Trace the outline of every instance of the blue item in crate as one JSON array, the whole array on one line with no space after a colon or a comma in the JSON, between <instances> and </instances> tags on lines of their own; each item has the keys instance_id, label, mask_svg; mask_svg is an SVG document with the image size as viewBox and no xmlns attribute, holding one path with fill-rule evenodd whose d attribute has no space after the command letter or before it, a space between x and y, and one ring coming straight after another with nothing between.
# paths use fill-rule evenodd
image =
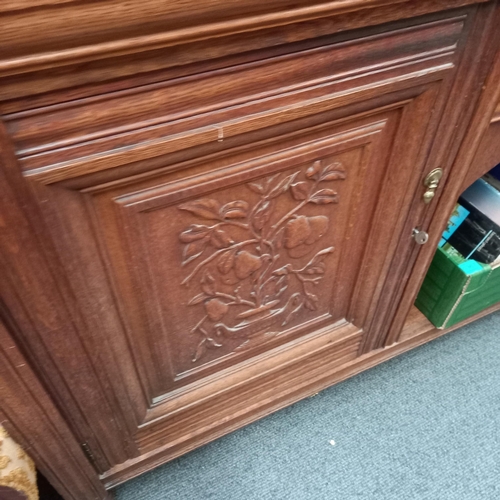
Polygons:
<instances>
[{"instance_id":1,"label":"blue item in crate","mask_svg":"<svg viewBox=\"0 0 500 500\"><path fill-rule=\"evenodd\" d=\"M443 234L438 246L443 247L451 236L458 228L467 217L470 212L465 208L459 204L457 204L449 220L448 225L446 229Z\"/></svg>"}]
</instances>

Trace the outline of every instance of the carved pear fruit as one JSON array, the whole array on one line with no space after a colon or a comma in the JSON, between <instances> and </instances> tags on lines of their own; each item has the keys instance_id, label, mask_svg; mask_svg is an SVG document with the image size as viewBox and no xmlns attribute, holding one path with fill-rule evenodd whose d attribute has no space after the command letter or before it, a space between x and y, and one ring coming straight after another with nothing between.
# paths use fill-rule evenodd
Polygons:
<instances>
[{"instance_id":1,"label":"carved pear fruit","mask_svg":"<svg viewBox=\"0 0 500 500\"><path fill-rule=\"evenodd\" d=\"M303 243L311 234L311 228L307 216L300 216L291 220L286 224L285 229L285 247L289 249L294 248Z\"/></svg>"},{"instance_id":2,"label":"carved pear fruit","mask_svg":"<svg viewBox=\"0 0 500 500\"><path fill-rule=\"evenodd\" d=\"M329 220L327 216L316 216L308 218L309 225L311 229L311 233L309 237L304 241L307 245L311 245L320 239L327 232Z\"/></svg>"},{"instance_id":3,"label":"carved pear fruit","mask_svg":"<svg viewBox=\"0 0 500 500\"><path fill-rule=\"evenodd\" d=\"M259 269L262 265L261 259L257 256L250 253L246 251L241 251L235 256L234 269L237 278L241 280L246 278Z\"/></svg>"},{"instance_id":4,"label":"carved pear fruit","mask_svg":"<svg viewBox=\"0 0 500 500\"><path fill-rule=\"evenodd\" d=\"M205 303L205 307L207 315L211 321L219 321L224 317L228 310L229 306L225 303L218 299L211 299Z\"/></svg>"}]
</instances>

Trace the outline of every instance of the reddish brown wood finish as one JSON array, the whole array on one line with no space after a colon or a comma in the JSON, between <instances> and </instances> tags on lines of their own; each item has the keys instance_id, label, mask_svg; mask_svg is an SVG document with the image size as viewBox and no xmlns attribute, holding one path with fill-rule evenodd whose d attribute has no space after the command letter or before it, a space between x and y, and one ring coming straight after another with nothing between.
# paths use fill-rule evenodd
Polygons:
<instances>
[{"instance_id":1,"label":"reddish brown wood finish","mask_svg":"<svg viewBox=\"0 0 500 500\"><path fill-rule=\"evenodd\" d=\"M130 4L123 0L109 0L88 5L81 2L46 2L42 9L22 10L8 4L5 8L8 18L0 36L0 40L5 54L0 64L0 70L7 74L14 74L67 64L82 63L88 61L167 47L177 44L260 30L300 22L310 21L328 16L361 11L377 13L377 8L385 7L400 11L399 18L414 14L410 0L355 0L317 1L312 5L306 0L297 1L290 7L286 0L271 0L265 4L252 2L248 0L230 0L223 3L216 0L204 0L197 3L195 9L191 2L176 0L165 3L159 0L147 0L136 5ZM420 13L481 2L486 0L456 0L452 2L436 1L429 3Z\"/></svg>"},{"instance_id":2,"label":"reddish brown wood finish","mask_svg":"<svg viewBox=\"0 0 500 500\"><path fill-rule=\"evenodd\" d=\"M468 169L465 159L452 166L463 139L477 142L480 132L467 128L479 98L479 109L491 107L490 86L479 97L497 49L493 31L499 10L496 2L355 0L310 3L273 0L264 5L237 0L227 3L204 1L187 11L185 2L143 1L140 13L120 0L100 2L48 1L36 4L26 1L1 5L7 29L0 34L0 100L2 154L0 196L2 207L0 258L4 279L0 284L5 319L38 384L39 405L52 404L68 430L69 454L80 458L82 443L106 487L110 487L436 335L425 328L386 351L380 347L397 340L431 250L421 252L411 237L413 227L428 227L437 204L422 204L422 181L428 171L441 164L447 179ZM70 473L87 495L104 495L87 467L79 474L76 462L54 482L71 499L63 483ZM30 437L30 419L20 423L20 434Z\"/></svg>"}]
</instances>

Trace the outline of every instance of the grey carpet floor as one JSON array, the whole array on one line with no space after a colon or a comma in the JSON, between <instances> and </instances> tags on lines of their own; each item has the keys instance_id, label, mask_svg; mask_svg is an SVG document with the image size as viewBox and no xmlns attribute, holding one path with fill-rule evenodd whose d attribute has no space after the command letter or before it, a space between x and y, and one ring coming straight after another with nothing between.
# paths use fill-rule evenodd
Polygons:
<instances>
[{"instance_id":1,"label":"grey carpet floor","mask_svg":"<svg viewBox=\"0 0 500 500\"><path fill-rule=\"evenodd\" d=\"M497 313L372 369L207 445L117 488L117 500L349 500L354 499L393 500L500 500L500 313Z\"/></svg>"}]
</instances>

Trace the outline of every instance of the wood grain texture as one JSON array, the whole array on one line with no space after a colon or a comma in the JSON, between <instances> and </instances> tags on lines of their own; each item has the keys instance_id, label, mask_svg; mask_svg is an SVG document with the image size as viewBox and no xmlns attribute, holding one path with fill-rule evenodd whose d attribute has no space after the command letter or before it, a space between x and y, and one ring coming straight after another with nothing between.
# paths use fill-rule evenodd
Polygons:
<instances>
[{"instance_id":1,"label":"wood grain texture","mask_svg":"<svg viewBox=\"0 0 500 500\"><path fill-rule=\"evenodd\" d=\"M72 58L43 69L31 68L21 69L0 78L0 108L4 112L32 108L51 103L105 93L113 90L126 89L145 84L163 81L177 76L193 74L200 71L200 67L211 70L266 58L271 54L277 55L310 47L328 44L332 41L358 38L384 31L380 24L395 21L396 25L408 27L421 21L417 17L434 12L436 16L448 15L444 11L470 4L470 0L422 0L418 2L404 2L404 8L395 9L391 4L333 15L245 32L240 32L212 38L208 44L204 40L170 45L167 52L161 48L149 50L145 48L133 54L93 59L89 57L83 64Z\"/></svg>"},{"instance_id":2,"label":"wood grain texture","mask_svg":"<svg viewBox=\"0 0 500 500\"><path fill-rule=\"evenodd\" d=\"M2 424L36 462L38 468L67 500L83 500L110 499L111 495L106 493L93 468L83 453L72 431L41 383L36 373L30 368L28 360L24 357L2 318L0 322L0 393L1 401L0 416Z\"/></svg>"},{"instance_id":3,"label":"wood grain texture","mask_svg":"<svg viewBox=\"0 0 500 500\"><path fill-rule=\"evenodd\" d=\"M125 399L119 385L112 392L108 377L101 370L110 364L101 360L111 351L105 350L93 350L90 343L92 336L88 329L90 324L85 322L75 306L74 298L61 272L60 263L54 257L44 233L44 224L32 210L33 206L22 180L9 143L2 126L0 130L1 221L1 264L3 278L0 291L6 310L4 317L8 316L15 327L16 340L25 351L40 380L49 387L52 395L80 441L92 443L97 467L105 471L111 462L121 461L133 451L127 445L125 426L120 420L121 411L115 415L118 398ZM113 429L122 436L121 440L105 444L105 437ZM103 376L104 388L99 381L99 370ZM99 308L99 303L94 302L94 308ZM103 440L95 439L101 433ZM108 313L105 323L111 319ZM108 396L103 395L102 386ZM83 336L75 335L78 330Z\"/></svg>"},{"instance_id":4,"label":"wood grain texture","mask_svg":"<svg viewBox=\"0 0 500 500\"><path fill-rule=\"evenodd\" d=\"M56 15L41 15L37 13L14 12L6 18L5 27L0 36L0 40L5 52L4 60L0 62L0 71L4 74L15 72L31 71L75 61L81 63L103 57L108 57L161 48L182 42L188 42L311 20L321 17L388 5L392 6L409 3L404 0L341 0L311 4L304 1L296 2L292 8L286 8L287 1L281 0L272 0L264 5L252 3L247 0L231 0L222 4L214 0L198 1L195 9L190 1L180 0L172 1L167 4L158 0L149 0L135 6L122 0L109 0L104 2L85 4L77 3L61 4ZM481 0L470 0L459 4L476 3ZM111 15L115 22L110 29L109 21Z\"/></svg>"},{"instance_id":5,"label":"wood grain texture","mask_svg":"<svg viewBox=\"0 0 500 500\"><path fill-rule=\"evenodd\" d=\"M424 163L419 158L433 129L428 117L439 115L439 104L454 72L458 40L465 34L463 14L355 42L284 56L179 82L179 98L166 101L180 116L165 126L192 129L192 123L227 115L229 119L211 149L188 147L161 157L161 169L144 170L137 178L123 176L118 168L113 183L102 178L106 171L81 170L50 178L25 173L24 181L19 179L19 164L11 167L41 219L40 231L52 253L48 258L58 270L57 287L68 287L78 316L76 333L68 333L68 340L85 346L87 362L100 382L87 378L96 400L106 401L93 416L109 437L102 454L116 464L153 450L176 432L179 443L189 441L191 432L208 432L206 420L195 420L187 427L192 397L208 405L204 413L216 412L221 384L230 392L233 378L224 378L227 369L247 381L237 390L259 401L260 385L251 377L252 367L271 353L274 366L286 365L287 353L299 340L322 330L327 334L342 317L369 336L369 326L382 311L374 307L385 290L379 277L388 271L393 252L389 242L398 237ZM261 228L251 225L258 236L243 250L238 247L229 274L196 275L204 294L200 308L215 318L226 312L229 300L255 302L259 322L246 328L252 349L238 351L239 327L235 317L217 327L218 319L195 328L202 318L190 313L188 304L197 294L181 286L198 264L181 264L206 248L183 247L178 236L199 225L184 208L218 207L217 218L228 206L247 207L239 224L255 224L254 218L248 219L250 205L257 210L264 202L247 185L270 181L269 190L281 196L279 210L270 217L269 231L286 230L282 251L263 250ZM16 118L36 121L17 128L20 140L55 140L48 134L81 134L86 127L110 125L101 132L106 142L122 108L135 129L139 114L156 119L157 106L151 106L139 90L116 96L119 104L109 112L88 100L25 113ZM261 278L256 267L287 273L286 300L281 304L278 290L251 299L252 288ZM241 227L229 232L227 226L210 229L210 247L216 258L245 240ZM328 286L317 293L301 273L316 267L326 275ZM316 80L305 79L294 67L307 59ZM338 163L345 178L340 182L328 181L329 168ZM331 85L328 71L344 52L344 58ZM116 418L116 429L104 424L106 407ZM388 58L383 58L386 45L398 44L401 48ZM63 372L73 394L81 382L67 380L73 370ZM242 140L234 149L230 128L234 126ZM234 290L235 279L249 281L239 293ZM302 233L315 230L309 245L302 240ZM353 60L363 55L367 62L356 69ZM317 361L335 364L327 351ZM141 124L139 135L133 135L133 146L148 128ZM333 248L327 264L319 252ZM255 94L254 83L268 90L268 94ZM124 161L137 164L140 158L124 155ZM124 444L124 429L129 429L131 444ZM316 180L307 173L319 164ZM87 333L92 327L105 333L99 336ZM57 151L71 155L71 144ZM78 116L84 117L80 127L73 128ZM102 121L85 118L103 113ZM325 186L312 188L325 176ZM73 187L62 185L69 180L78 181ZM335 229L324 236L326 224ZM138 96L145 105L133 106ZM285 377L281 391L289 390ZM237 314L250 314L240 306ZM110 159L103 167L115 168ZM162 85L151 92L164 93ZM392 205L382 202L390 195ZM237 97L248 107L238 106ZM286 88L281 73L288 79Z\"/></svg>"},{"instance_id":6,"label":"wood grain texture","mask_svg":"<svg viewBox=\"0 0 500 500\"><path fill-rule=\"evenodd\" d=\"M16 11L23 10L35 7L51 7L66 3L76 2L79 0L4 0L0 6L0 12L8 13L12 13Z\"/></svg>"},{"instance_id":7,"label":"wood grain texture","mask_svg":"<svg viewBox=\"0 0 500 500\"><path fill-rule=\"evenodd\" d=\"M360 99L408 84L418 77L439 78L440 72L450 69L465 17L453 18L364 38L360 41L341 43L214 72L138 88L23 113L8 115L4 118L26 173L45 183L50 183L212 142L227 140L232 137L333 109L355 98ZM396 47L388 60L386 49L388 45Z\"/></svg>"},{"instance_id":8,"label":"wood grain texture","mask_svg":"<svg viewBox=\"0 0 500 500\"><path fill-rule=\"evenodd\" d=\"M2 122L0 260L5 278L0 284L4 318L33 373L77 444L84 444L95 470L70 471L84 495L106 498L95 482L98 472L107 488L440 334L409 309L432 248L418 248L411 237L412 227L437 228L444 218L435 210L449 206L469 167L472 153L463 148L477 148L499 98L494 63L500 44L495 28L500 12L499 2L456 0L354 0L251 3L245 0L191 2L148 0L139 5L124 0L23 2L2 5L6 28L0 35L0 113ZM422 204L422 178L435 166L444 166L446 183L431 206ZM29 436L34 423L27 419L20 422L19 434ZM51 454L42 443L43 461Z\"/></svg>"}]
</instances>

